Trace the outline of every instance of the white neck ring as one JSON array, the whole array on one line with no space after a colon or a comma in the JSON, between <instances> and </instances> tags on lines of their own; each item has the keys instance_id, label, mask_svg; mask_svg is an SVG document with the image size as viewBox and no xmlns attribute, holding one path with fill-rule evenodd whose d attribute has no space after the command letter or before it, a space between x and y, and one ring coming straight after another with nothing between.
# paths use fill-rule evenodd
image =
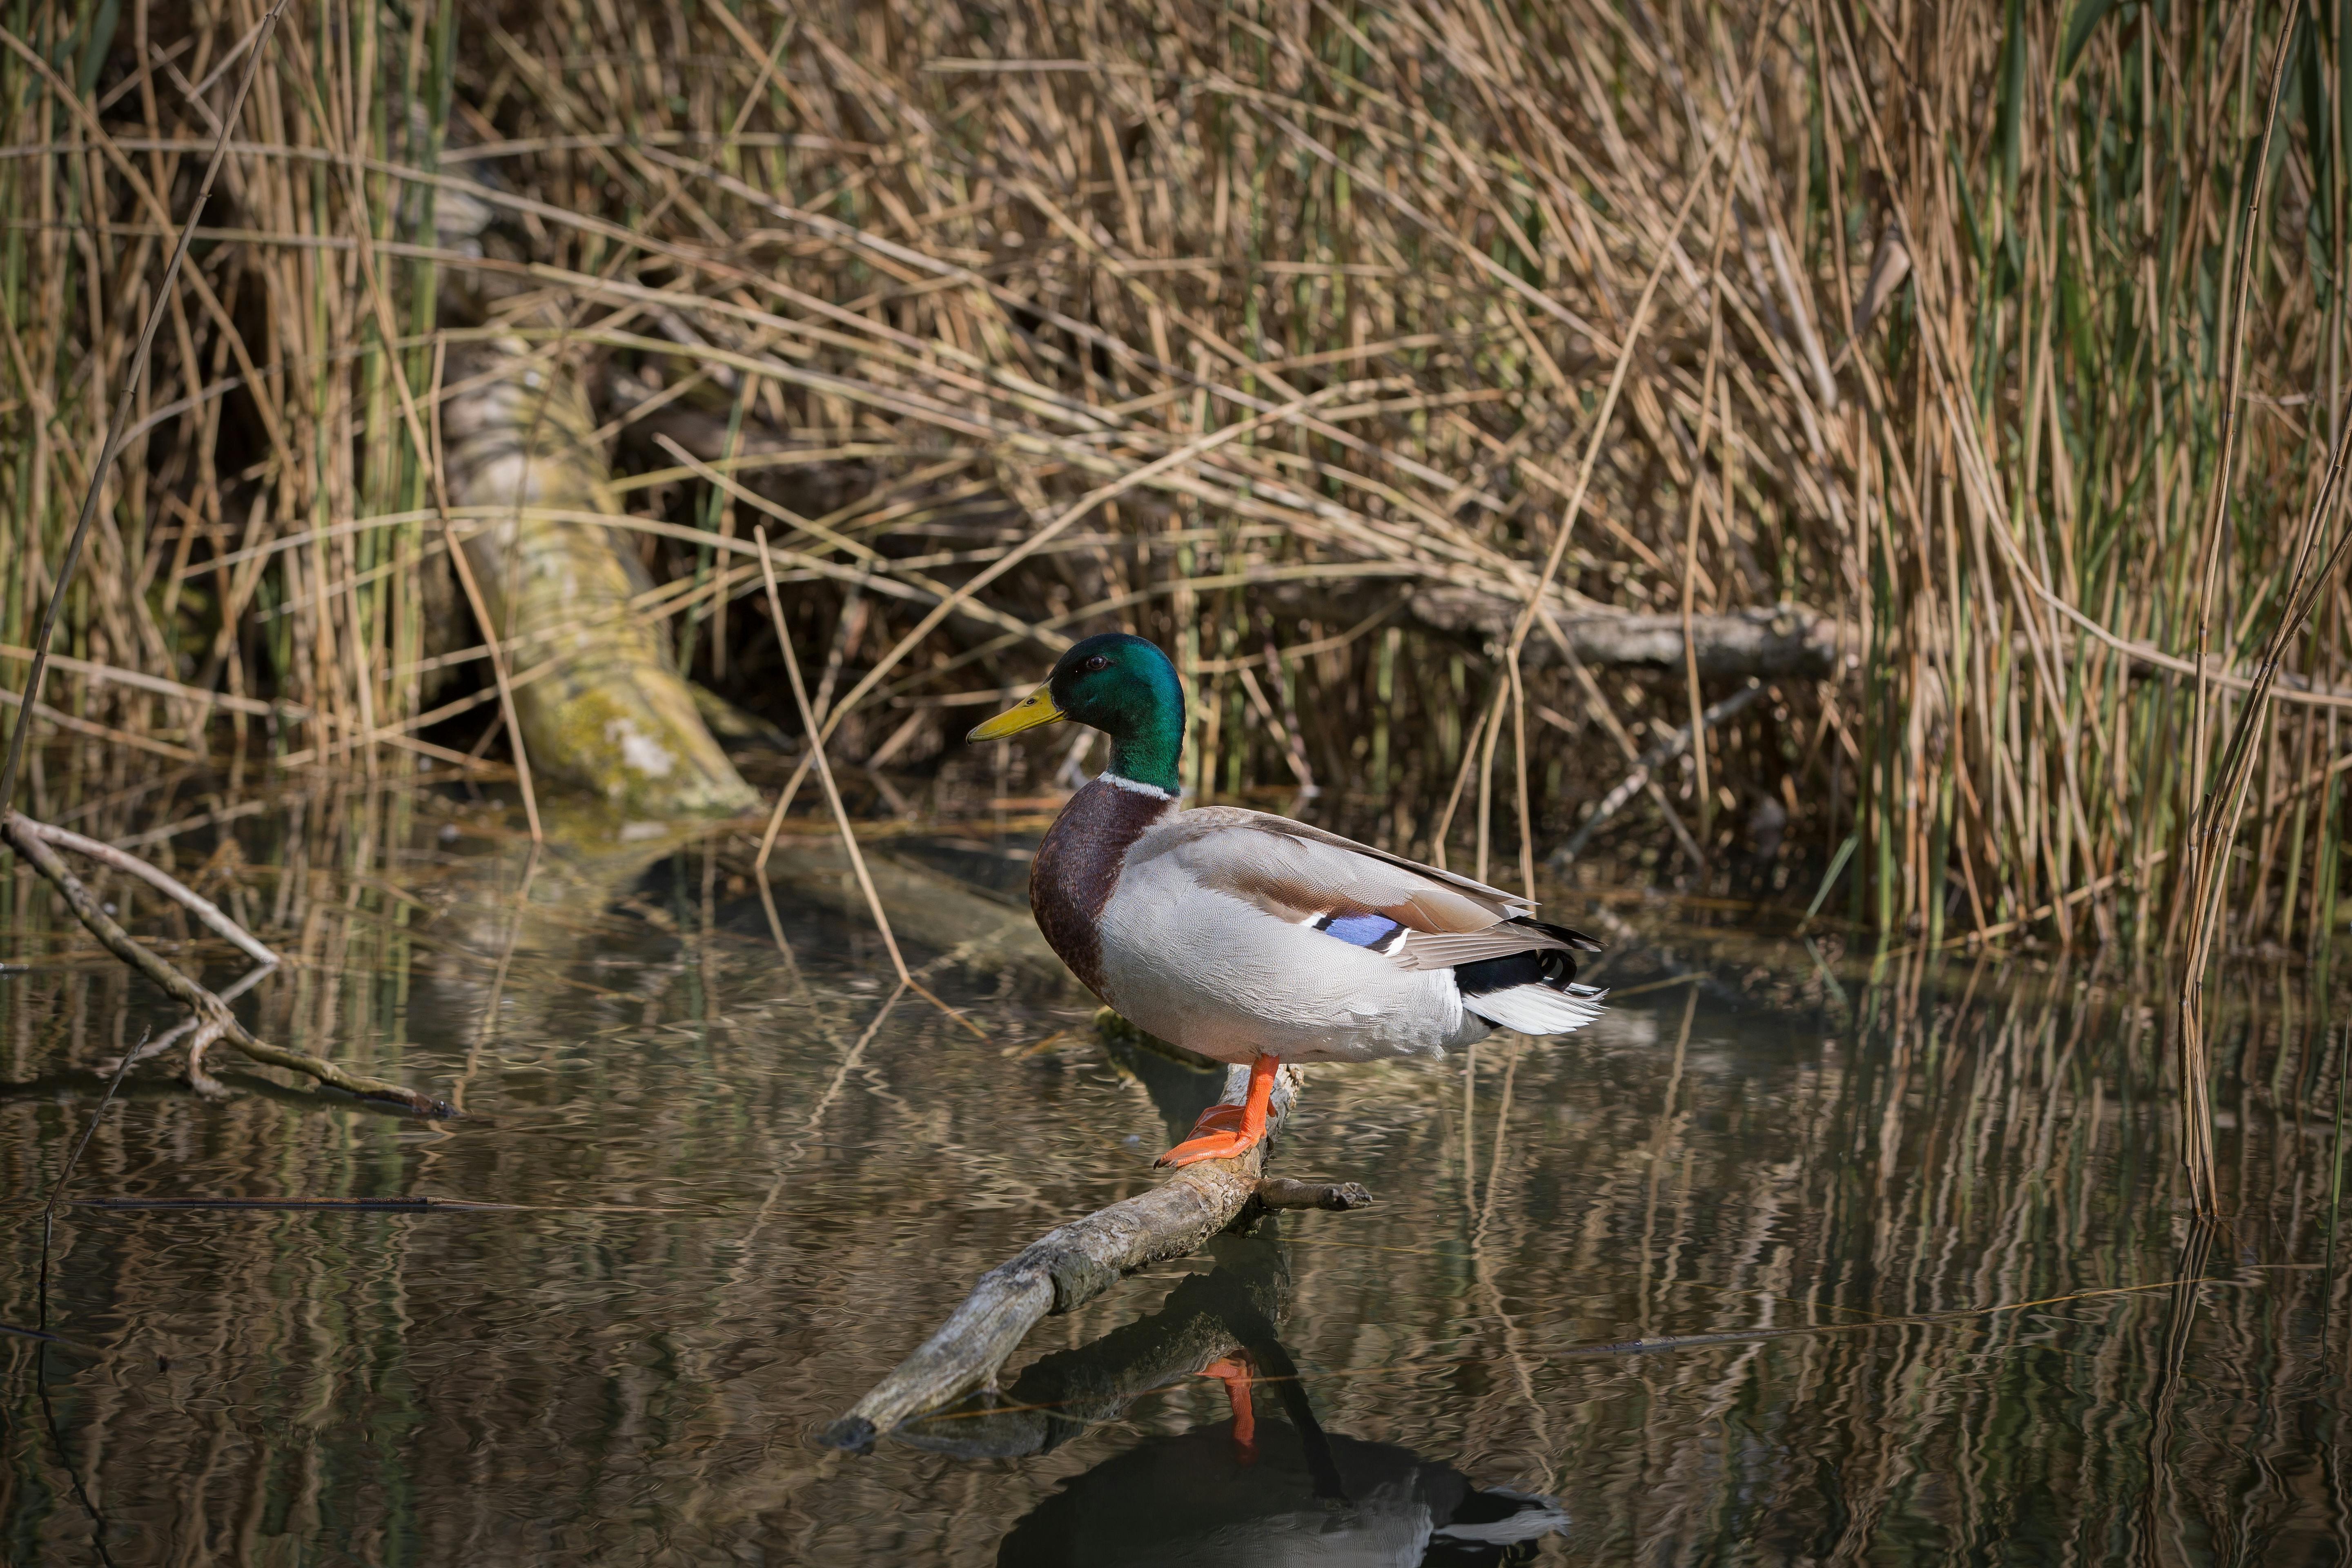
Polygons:
<instances>
[{"instance_id":1,"label":"white neck ring","mask_svg":"<svg viewBox=\"0 0 2352 1568\"><path fill-rule=\"evenodd\" d=\"M1131 779L1107 771L1097 775L1097 781L1120 789L1162 801L1173 801L1177 795L1157 786Z\"/></svg>"}]
</instances>

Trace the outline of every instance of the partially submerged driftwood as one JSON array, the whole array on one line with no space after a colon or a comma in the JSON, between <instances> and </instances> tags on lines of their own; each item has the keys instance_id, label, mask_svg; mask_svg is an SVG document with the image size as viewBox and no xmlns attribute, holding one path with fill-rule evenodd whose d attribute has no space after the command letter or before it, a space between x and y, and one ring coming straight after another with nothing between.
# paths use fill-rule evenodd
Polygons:
<instances>
[{"instance_id":1,"label":"partially submerged driftwood","mask_svg":"<svg viewBox=\"0 0 2352 1568\"><path fill-rule=\"evenodd\" d=\"M938 952L960 967L1005 970L1034 989L1060 990L1067 985L1067 972L1044 941L1027 904L992 898L967 882L890 853L887 842L865 846L863 859L896 935ZM763 874L778 892L788 890L800 900L862 919L868 909L838 836L780 837Z\"/></svg>"},{"instance_id":2,"label":"partially submerged driftwood","mask_svg":"<svg viewBox=\"0 0 2352 1568\"><path fill-rule=\"evenodd\" d=\"M1286 1407L1305 1396L1293 1363L1276 1337L1291 1290L1282 1247L1261 1231L1248 1237L1223 1237L1211 1244L1215 1268L1181 1276L1155 1311L1116 1328L1084 1346L1050 1352L1024 1368L1015 1382L1000 1394L972 1394L944 1410L912 1419L892 1434L898 1443L968 1459L1018 1457L1046 1451L1093 1426L1118 1419L1137 1398L1207 1372L1212 1365L1241 1350ZM1301 1430L1313 1421L1311 1409L1302 1414Z\"/></svg>"},{"instance_id":3,"label":"partially submerged driftwood","mask_svg":"<svg viewBox=\"0 0 2352 1568\"><path fill-rule=\"evenodd\" d=\"M1273 1095L1266 1138L1237 1160L1202 1162L1180 1168L1156 1187L1058 1227L982 1277L949 1321L853 1407L817 1435L820 1444L860 1451L897 1426L989 1382L1034 1324L1050 1312L1066 1312L1091 1300L1124 1275L1156 1261L1189 1254L1251 1212L1252 1205L1345 1209L1365 1206L1370 1198L1354 1184L1326 1185L1262 1178L1264 1159L1296 1102L1299 1081L1294 1068L1283 1068ZM1222 1102L1240 1105L1247 1092L1248 1068L1231 1068Z\"/></svg>"}]
</instances>

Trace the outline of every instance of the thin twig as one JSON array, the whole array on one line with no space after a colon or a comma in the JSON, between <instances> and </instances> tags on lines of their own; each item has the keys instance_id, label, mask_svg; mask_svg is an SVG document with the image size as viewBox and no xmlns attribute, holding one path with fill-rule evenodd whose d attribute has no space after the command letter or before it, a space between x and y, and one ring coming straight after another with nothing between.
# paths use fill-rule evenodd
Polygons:
<instances>
[{"instance_id":1,"label":"thin twig","mask_svg":"<svg viewBox=\"0 0 2352 1568\"><path fill-rule=\"evenodd\" d=\"M75 852L147 883L192 912L202 922L264 966L277 966L283 960L213 903L153 865L119 847L16 814L17 831L32 834L50 844Z\"/></svg>"},{"instance_id":2,"label":"thin twig","mask_svg":"<svg viewBox=\"0 0 2352 1568\"><path fill-rule=\"evenodd\" d=\"M1760 684L1745 689L1702 710L1697 723L1678 729L1644 753L1632 772L1604 796L1589 817L1552 857L1555 865L1574 862L1592 836L1653 779L1657 770L1694 745L1694 733L1719 723L1747 708L1769 689Z\"/></svg>"}]
</instances>

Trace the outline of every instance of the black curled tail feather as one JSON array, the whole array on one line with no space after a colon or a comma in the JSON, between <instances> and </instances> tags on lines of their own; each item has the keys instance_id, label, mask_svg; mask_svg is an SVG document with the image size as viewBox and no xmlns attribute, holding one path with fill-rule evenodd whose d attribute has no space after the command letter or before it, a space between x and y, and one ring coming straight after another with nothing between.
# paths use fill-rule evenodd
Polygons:
<instances>
[{"instance_id":1,"label":"black curled tail feather","mask_svg":"<svg viewBox=\"0 0 2352 1568\"><path fill-rule=\"evenodd\" d=\"M1569 994L1590 994L1590 988L1575 986L1577 965L1572 952L1563 947L1548 945L1498 957L1463 963L1453 967L1458 989L1465 1000L1531 984ZM1513 926L1525 927L1573 948L1590 952L1601 951L1600 942L1570 929L1522 917L1507 922Z\"/></svg>"},{"instance_id":2,"label":"black curled tail feather","mask_svg":"<svg viewBox=\"0 0 2352 1568\"><path fill-rule=\"evenodd\" d=\"M1566 927L1519 916L1508 923L1527 927L1587 952L1601 952L1604 944L1586 934Z\"/></svg>"}]
</instances>

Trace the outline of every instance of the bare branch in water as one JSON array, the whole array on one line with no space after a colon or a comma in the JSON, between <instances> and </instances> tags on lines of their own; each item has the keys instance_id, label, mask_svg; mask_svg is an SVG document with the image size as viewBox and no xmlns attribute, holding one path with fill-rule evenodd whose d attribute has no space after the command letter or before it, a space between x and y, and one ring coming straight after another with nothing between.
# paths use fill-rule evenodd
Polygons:
<instances>
[{"instance_id":1,"label":"bare branch in water","mask_svg":"<svg viewBox=\"0 0 2352 1568\"><path fill-rule=\"evenodd\" d=\"M0 824L7 841L54 885L80 921L114 954L195 1014L198 1021L191 1048L192 1075L201 1074L201 1052L214 1041L224 1039L250 1058L300 1072L358 1096L395 1101L422 1115L439 1117L453 1113L445 1102L397 1084L353 1073L315 1056L267 1044L250 1034L220 997L166 963L137 941L107 913L96 897L60 860L35 823L12 810Z\"/></svg>"},{"instance_id":2,"label":"bare branch in water","mask_svg":"<svg viewBox=\"0 0 2352 1568\"><path fill-rule=\"evenodd\" d=\"M1098 1295L1123 1275L1161 1259L1187 1255L1253 1211L1253 1206L1343 1210L1366 1206L1370 1197L1356 1184L1321 1184L1261 1176L1271 1140L1296 1104L1299 1085L1295 1068L1280 1074L1269 1113L1268 1136L1237 1159L1203 1161L1179 1168L1160 1185L1058 1227L982 1277L946 1323L818 1437L827 1446L861 1451L884 1433L991 1380L1034 1325L1049 1312L1066 1312ZM1249 1068L1236 1066L1228 1074L1223 1103L1240 1104L1246 1094Z\"/></svg>"}]
</instances>

